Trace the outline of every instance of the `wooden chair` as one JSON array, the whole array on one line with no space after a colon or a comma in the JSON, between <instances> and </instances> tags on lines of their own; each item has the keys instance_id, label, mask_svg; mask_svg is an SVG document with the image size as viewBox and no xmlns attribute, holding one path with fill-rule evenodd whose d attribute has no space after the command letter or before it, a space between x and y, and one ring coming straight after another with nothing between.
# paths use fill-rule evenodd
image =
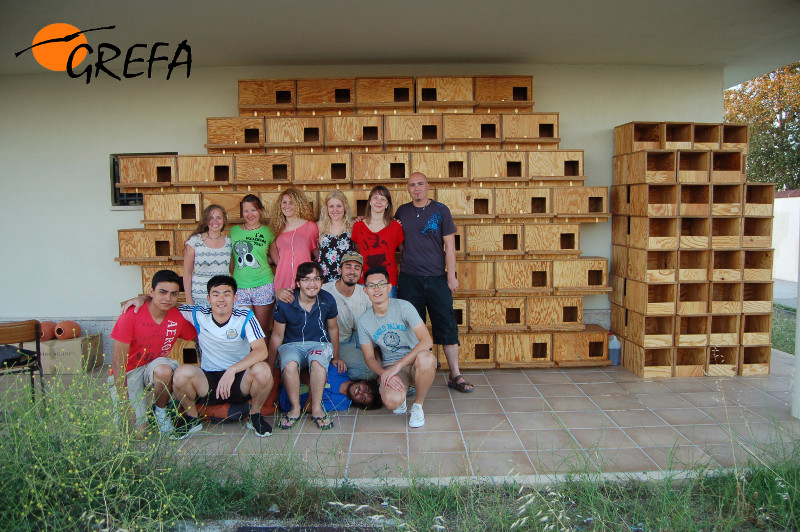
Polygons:
<instances>
[{"instance_id":1,"label":"wooden chair","mask_svg":"<svg viewBox=\"0 0 800 532\"><path fill-rule=\"evenodd\" d=\"M19 362L9 366L0 366L0 377L13 374L23 374L29 371L30 377L32 399L35 400L35 389L34 372L38 371L43 392L44 394L44 379L41 365L40 332L40 323L34 319L20 322L0 323L0 345L11 344L16 344L21 351L23 342L35 342L36 348L32 355L28 349Z\"/></svg>"}]
</instances>

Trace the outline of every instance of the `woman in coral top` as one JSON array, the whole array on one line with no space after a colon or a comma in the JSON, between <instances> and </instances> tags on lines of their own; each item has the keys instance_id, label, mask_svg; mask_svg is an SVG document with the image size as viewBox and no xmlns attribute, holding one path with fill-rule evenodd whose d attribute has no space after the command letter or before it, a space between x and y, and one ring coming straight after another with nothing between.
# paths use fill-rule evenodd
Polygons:
<instances>
[{"instance_id":1,"label":"woman in coral top","mask_svg":"<svg viewBox=\"0 0 800 532\"><path fill-rule=\"evenodd\" d=\"M277 236L270 247L270 256L277 266L274 282L275 290L294 289L297 267L302 263L318 259L318 248L319 234L317 225L313 220L313 210L310 203L299 189L292 187L285 190L278 199L274 209L275 215L272 220L274 225L273 232Z\"/></svg>"},{"instance_id":2,"label":"woman in coral top","mask_svg":"<svg viewBox=\"0 0 800 532\"><path fill-rule=\"evenodd\" d=\"M402 227L398 221L392 218L393 210L390 192L385 186L377 185L371 191L363 219L355 223L352 230L352 239L365 259L363 276L361 282L371 267L382 265L386 267L389 274L392 287L389 296L396 298L398 270L396 259L396 253L404 238Z\"/></svg>"}]
</instances>

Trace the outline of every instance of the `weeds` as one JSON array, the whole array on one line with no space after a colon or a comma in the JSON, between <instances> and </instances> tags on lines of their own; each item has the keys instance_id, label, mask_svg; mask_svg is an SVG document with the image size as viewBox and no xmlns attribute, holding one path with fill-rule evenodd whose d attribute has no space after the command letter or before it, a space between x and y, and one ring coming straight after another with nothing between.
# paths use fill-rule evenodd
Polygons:
<instances>
[{"instance_id":1,"label":"weeds","mask_svg":"<svg viewBox=\"0 0 800 532\"><path fill-rule=\"evenodd\" d=\"M776 304L773 309L772 328L772 344L775 349L794 355L795 349L796 323L797 313L795 309Z\"/></svg>"}]
</instances>

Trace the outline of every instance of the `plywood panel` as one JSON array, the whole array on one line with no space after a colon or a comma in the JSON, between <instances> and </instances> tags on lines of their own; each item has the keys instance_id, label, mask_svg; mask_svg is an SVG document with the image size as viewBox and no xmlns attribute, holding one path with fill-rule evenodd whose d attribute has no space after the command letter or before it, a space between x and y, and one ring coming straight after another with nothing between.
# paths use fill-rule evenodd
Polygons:
<instances>
[{"instance_id":1,"label":"plywood panel","mask_svg":"<svg viewBox=\"0 0 800 532\"><path fill-rule=\"evenodd\" d=\"M496 351L497 363L499 367L553 367L552 352L552 335L543 333L539 334L513 334L497 333L496 338Z\"/></svg>"},{"instance_id":2,"label":"plywood panel","mask_svg":"<svg viewBox=\"0 0 800 532\"><path fill-rule=\"evenodd\" d=\"M483 369L496 367L496 354L495 335L491 334L464 334L459 337L460 342L459 355L459 367L469 369ZM437 357L441 365L440 369L445 370L450 368L442 350L437 351Z\"/></svg>"},{"instance_id":3,"label":"plywood panel","mask_svg":"<svg viewBox=\"0 0 800 532\"><path fill-rule=\"evenodd\" d=\"M640 249L677 249L679 232L678 225L678 219L674 218L657 218L637 217L633 216L628 218L630 229L628 237L628 245Z\"/></svg>"},{"instance_id":4,"label":"plywood panel","mask_svg":"<svg viewBox=\"0 0 800 532\"><path fill-rule=\"evenodd\" d=\"M494 280L494 263L490 261L457 261L456 266L457 278L459 282L459 293L482 294L493 294L495 289Z\"/></svg>"},{"instance_id":5,"label":"plywood panel","mask_svg":"<svg viewBox=\"0 0 800 532\"><path fill-rule=\"evenodd\" d=\"M356 98L357 112L367 114L397 113L398 111L407 112L413 112L414 104L414 79L410 77L383 77L379 78L356 78Z\"/></svg>"},{"instance_id":6,"label":"plywood panel","mask_svg":"<svg viewBox=\"0 0 800 532\"><path fill-rule=\"evenodd\" d=\"M472 330L478 332L490 332L496 330L523 330L527 329L526 318L526 301L524 297L505 297L503 298L473 298L469 300L469 325Z\"/></svg>"},{"instance_id":7,"label":"plywood panel","mask_svg":"<svg viewBox=\"0 0 800 532\"><path fill-rule=\"evenodd\" d=\"M196 184L227 185L233 179L234 171L234 159L232 155L215 155L211 156L197 155L192 156L178 156L177 160L178 166L178 179L176 184Z\"/></svg>"},{"instance_id":8,"label":"plywood panel","mask_svg":"<svg viewBox=\"0 0 800 532\"><path fill-rule=\"evenodd\" d=\"M201 196L201 207L204 211L209 205L216 204L224 208L228 216L229 224L233 223L237 223L242 220L241 216L240 203L245 194L241 192L236 193L203 193Z\"/></svg>"},{"instance_id":9,"label":"plywood panel","mask_svg":"<svg viewBox=\"0 0 800 532\"><path fill-rule=\"evenodd\" d=\"M473 77L417 77L415 81L416 85L416 100L418 109L422 110L427 107L439 106L444 105L471 108L474 103Z\"/></svg>"},{"instance_id":10,"label":"plywood panel","mask_svg":"<svg viewBox=\"0 0 800 532\"><path fill-rule=\"evenodd\" d=\"M292 113L296 102L296 83L295 79L277 80L238 80L238 104L241 114L274 115Z\"/></svg>"},{"instance_id":11,"label":"plywood panel","mask_svg":"<svg viewBox=\"0 0 800 532\"><path fill-rule=\"evenodd\" d=\"M369 183L373 182L394 181L404 185L409 173L409 157L408 153L400 152L395 153L353 153L353 179L355 183L362 182Z\"/></svg>"},{"instance_id":12,"label":"plywood panel","mask_svg":"<svg viewBox=\"0 0 800 532\"><path fill-rule=\"evenodd\" d=\"M559 117L558 113L520 113L518 114L503 114L503 122L502 139L504 143L514 143L520 141L526 141L540 139L555 139L559 138Z\"/></svg>"},{"instance_id":13,"label":"plywood panel","mask_svg":"<svg viewBox=\"0 0 800 532\"><path fill-rule=\"evenodd\" d=\"M320 117L266 117L265 122L267 142L267 147L296 146L322 146L324 135L324 119Z\"/></svg>"},{"instance_id":14,"label":"plywood panel","mask_svg":"<svg viewBox=\"0 0 800 532\"><path fill-rule=\"evenodd\" d=\"M518 293L551 292L553 287L553 262L548 260L496 260L495 265L495 287L499 293L509 294Z\"/></svg>"},{"instance_id":15,"label":"plywood panel","mask_svg":"<svg viewBox=\"0 0 800 532\"><path fill-rule=\"evenodd\" d=\"M470 152L470 160L471 176L473 181L482 180L505 179L522 182L527 181L527 158L525 152L484 151L486 152Z\"/></svg>"},{"instance_id":16,"label":"plywood panel","mask_svg":"<svg viewBox=\"0 0 800 532\"><path fill-rule=\"evenodd\" d=\"M294 183L339 183L349 185L352 178L351 153L325 153L323 154L295 154L294 159Z\"/></svg>"},{"instance_id":17,"label":"plywood panel","mask_svg":"<svg viewBox=\"0 0 800 532\"><path fill-rule=\"evenodd\" d=\"M249 147L258 146L263 146L265 141L265 127L263 118L252 118L231 117L229 118L207 118L207 141L209 145L223 145L228 146L245 144Z\"/></svg>"},{"instance_id":18,"label":"plywood panel","mask_svg":"<svg viewBox=\"0 0 800 532\"><path fill-rule=\"evenodd\" d=\"M494 224L482 224L466 226L467 250L467 256L502 255L521 255L525 253L525 243L522 231L522 226L518 225Z\"/></svg>"},{"instance_id":19,"label":"plywood panel","mask_svg":"<svg viewBox=\"0 0 800 532\"><path fill-rule=\"evenodd\" d=\"M120 186L169 186L177 179L177 159L173 156L119 156L119 164Z\"/></svg>"},{"instance_id":20,"label":"plywood panel","mask_svg":"<svg viewBox=\"0 0 800 532\"><path fill-rule=\"evenodd\" d=\"M614 139L615 155L620 155L643 150L652 150L661 149L663 146L665 131L664 123L654 122L630 122L614 128Z\"/></svg>"},{"instance_id":21,"label":"plywood panel","mask_svg":"<svg viewBox=\"0 0 800 532\"><path fill-rule=\"evenodd\" d=\"M200 194L184 194L150 195L144 195L144 215L145 221L172 222L194 222L199 221L199 216L203 213L200 204Z\"/></svg>"},{"instance_id":22,"label":"plywood panel","mask_svg":"<svg viewBox=\"0 0 800 532\"><path fill-rule=\"evenodd\" d=\"M554 187L552 190L552 202L554 215L597 215L608 214L608 187L585 187L575 186L573 187Z\"/></svg>"},{"instance_id":23,"label":"plywood panel","mask_svg":"<svg viewBox=\"0 0 800 532\"><path fill-rule=\"evenodd\" d=\"M532 76L476 76L474 80L475 100L478 106L492 107L492 104L497 105L503 104L503 107L515 107L520 105L529 109L532 105L533 93Z\"/></svg>"},{"instance_id":24,"label":"plywood panel","mask_svg":"<svg viewBox=\"0 0 800 532\"><path fill-rule=\"evenodd\" d=\"M553 333L553 360L559 366L582 366L605 365L611 364L608 358L608 331L597 325L587 325L585 331L557 332Z\"/></svg>"},{"instance_id":25,"label":"plywood panel","mask_svg":"<svg viewBox=\"0 0 800 532\"><path fill-rule=\"evenodd\" d=\"M644 379L666 377L671 377L673 369L675 352L673 348L664 348L646 349L626 339L623 343L623 354L622 359L624 367L633 373Z\"/></svg>"},{"instance_id":26,"label":"plywood panel","mask_svg":"<svg viewBox=\"0 0 800 532\"><path fill-rule=\"evenodd\" d=\"M676 311L676 302L677 296L675 284L663 284L653 285L628 279L626 283L626 287L625 306L630 309L640 314L656 316L665 315L673 315Z\"/></svg>"},{"instance_id":27,"label":"plywood panel","mask_svg":"<svg viewBox=\"0 0 800 532\"><path fill-rule=\"evenodd\" d=\"M331 116L325 117L325 146L356 146L356 145L381 147L383 142L383 116Z\"/></svg>"},{"instance_id":28,"label":"plywood panel","mask_svg":"<svg viewBox=\"0 0 800 532\"><path fill-rule=\"evenodd\" d=\"M454 217L460 217L478 215L494 215L494 196L492 188L469 188L457 187L459 188L448 187L437 189L437 201L447 205Z\"/></svg>"},{"instance_id":29,"label":"plywood panel","mask_svg":"<svg viewBox=\"0 0 800 532\"><path fill-rule=\"evenodd\" d=\"M444 141L446 145L448 144L468 142L473 143L477 141L481 143L490 144L494 143L499 145L501 128L500 119L500 115L480 114L448 114L443 116L443 123Z\"/></svg>"},{"instance_id":30,"label":"plywood panel","mask_svg":"<svg viewBox=\"0 0 800 532\"><path fill-rule=\"evenodd\" d=\"M528 153L528 171L530 176L560 176L577 177L584 176L584 154L583 150L562 151L563 150L554 150L550 151L533 151Z\"/></svg>"},{"instance_id":31,"label":"plywood panel","mask_svg":"<svg viewBox=\"0 0 800 532\"><path fill-rule=\"evenodd\" d=\"M558 254L572 255L576 256L580 254L580 226L571 224L532 224L525 227L525 250L530 254L541 254L545 255Z\"/></svg>"},{"instance_id":32,"label":"plywood panel","mask_svg":"<svg viewBox=\"0 0 800 532\"><path fill-rule=\"evenodd\" d=\"M412 152L410 156L411 172L420 172L427 176L429 180L461 180L466 181L469 177L469 167L468 152L464 151L451 151L449 152Z\"/></svg>"},{"instance_id":33,"label":"plywood panel","mask_svg":"<svg viewBox=\"0 0 800 532\"><path fill-rule=\"evenodd\" d=\"M584 291L600 290L605 291L608 287L608 259L597 257L583 257L576 259L562 259L558 258L553 260L553 285L556 290L573 289Z\"/></svg>"},{"instance_id":34,"label":"plywood panel","mask_svg":"<svg viewBox=\"0 0 800 532\"><path fill-rule=\"evenodd\" d=\"M532 331L551 330L580 330L584 328L582 316L583 302L582 297L563 297L559 296L543 297L532 296L527 299L528 313L528 326Z\"/></svg>"},{"instance_id":35,"label":"plywood panel","mask_svg":"<svg viewBox=\"0 0 800 532\"><path fill-rule=\"evenodd\" d=\"M676 157L674 151L649 150L623 155L615 156L613 160L613 183L617 185L647 183L676 183Z\"/></svg>"},{"instance_id":36,"label":"plywood panel","mask_svg":"<svg viewBox=\"0 0 800 532\"><path fill-rule=\"evenodd\" d=\"M119 251L119 259L123 260L140 259L145 259L145 262L150 261L169 261L174 254L174 234L172 230L127 229L118 231Z\"/></svg>"},{"instance_id":37,"label":"plywood panel","mask_svg":"<svg viewBox=\"0 0 800 532\"><path fill-rule=\"evenodd\" d=\"M297 108L311 110L315 109L340 107L344 109L352 108L355 101L355 78L321 78L317 79L297 79Z\"/></svg>"},{"instance_id":38,"label":"plywood panel","mask_svg":"<svg viewBox=\"0 0 800 532\"><path fill-rule=\"evenodd\" d=\"M397 145L405 145L414 144L434 146L441 146L443 141L442 115L417 115L409 114L401 115L385 115L385 139L388 150Z\"/></svg>"},{"instance_id":39,"label":"plywood panel","mask_svg":"<svg viewBox=\"0 0 800 532\"><path fill-rule=\"evenodd\" d=\"M235 170L234 183L239 184L276 184L289 183L293 177L293 171L292 156L288 154L266 154L262 155L235 155Z\"/></svg>"},{"instance_id":40,"label":"plywood panel","mask_svg":"<svg viewBox=\"0 0 800 532\"><path fill-rule=\"evenodd\" d=\"M679 192L677 184L633 184L627 185L625 189L626 199L629 198L628 209L630 215L655 217L674 216L678 214ZM706 202L706 215L708 208L708 202Z\"/></svg>"},{"instance_id":41,"label":"plywood panel","mask_svg":"<svg viewBox=\"0 0 800 532\"><path fill-rule=\"evenodd\" d=\"M628 310L627 313L627 333L626 337L633 342L646 348L655 348L672 347L674 344L675 322L674 316L647 316Z\"/></svg>"},{"instance_id":42,"label":"plywood panel","mask_svg":"<svg viewBox=\"0 0 800 532\"><path fill-rule=\"evenodd\" d=\"M740 346L721 346L711 345L707 350L707 376L733 376L737 375L740 355Z\"/></svg>"}]
</instances>

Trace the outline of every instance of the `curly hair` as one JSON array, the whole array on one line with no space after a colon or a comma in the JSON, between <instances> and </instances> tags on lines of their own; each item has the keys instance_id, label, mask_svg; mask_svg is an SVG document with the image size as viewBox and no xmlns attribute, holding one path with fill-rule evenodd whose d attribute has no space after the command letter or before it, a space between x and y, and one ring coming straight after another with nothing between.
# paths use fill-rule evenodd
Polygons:
<instances>
[{"instance_id":1,"label":"curly hair","mask_svg":"<svg viewBox=\"0 0 800 532\"><path fill-rule=\"evenodd\" d=\"M288 197L294 206L297 214L301 218L307 221L313 221L313 210L311 204L305 196L302 191L294 187L290 187L283 191L277 198L274 205L274 215L271 221L271 228L276 236L282 232L286 225L286 218L280 207L283 197Z\"/></svg>"},{"instance_id":2,"label":"curly hair","mask_svg":"<svg viewBox=\"0 0 800 532\"><path fill-rule=\"evenodd\" d=\"M324 201L320 207L320 213L318 222L318 226L320 235L328 234L331 226L332 221L328 213L327 204L332 199L337 199L341 201L344 207L344 214L343 219L344 231L351 231L353 223L353 217L349 203L342 191L338 190L335 190L328 193Z\"/></svg>"},{"instance_id":3,"label":"curly hair","mask_svg":"<svg viewBox=\"0 0 800 532\"><path fill-rule=\"evenodd\" d=\"M223 225L220 231L223 231L228 222L228 218L226 210L221 206L217 204L211 204L204 209L200 220L194 232L190 236L205 233L208 229L208 221L213 210L218 209L221 211L223 218Z\"/></svg>"}]
</instances>

